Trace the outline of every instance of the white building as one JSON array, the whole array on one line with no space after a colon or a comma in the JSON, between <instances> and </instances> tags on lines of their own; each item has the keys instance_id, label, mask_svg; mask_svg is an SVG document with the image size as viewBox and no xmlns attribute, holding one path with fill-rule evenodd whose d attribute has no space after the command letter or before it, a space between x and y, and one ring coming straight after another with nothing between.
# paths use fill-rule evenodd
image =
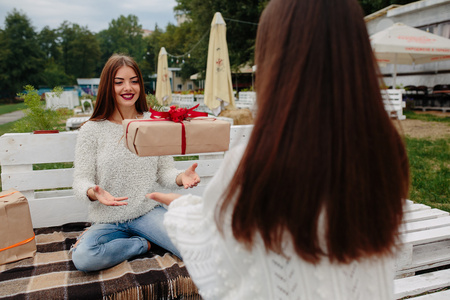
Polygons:
<instances>
[{"instance_id":1,"label":"white building","mask_svg":"<svg viewBox=\"0 0 450 300\"><path fill-rule=\"evenodd\" d=\"M370 35L385 29L398 22L442 36L450 39L450 0L423 0L404 5L392 5L365 17L366 25ZM419 86L424 85L430 87L440 84L450 84L450 60L412 66L408 65L397 65L397 85L412 85ZM392 85L392 81L393 65L388 65L380 69L384 76L384 80L387 86Z\"/></svg>"},{"instance_id":2,"label":"white building","mask_svg":"<svg viewBox=\"0 0 450 300\"><path fill-rule=\"evenodd\" d=\"M100 81L100 78L78 78L77 81L78 86L82 89L82 95L83 93L95 96L97 95L99 85Z\"/></svg>"}]
</instances>

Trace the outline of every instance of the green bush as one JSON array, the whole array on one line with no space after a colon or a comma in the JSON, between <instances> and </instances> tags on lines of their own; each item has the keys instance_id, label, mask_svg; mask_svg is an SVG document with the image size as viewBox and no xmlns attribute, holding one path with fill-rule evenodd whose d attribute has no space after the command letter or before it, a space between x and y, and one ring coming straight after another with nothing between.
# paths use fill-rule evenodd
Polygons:
<instances>
[{"instance_id":1,"label":"green bush","mask_svg":"<svg viewBox=\"0 0 450 300\"><path fill-rule=\"evenodd\" d=\"M44 104L42 102L37 90L31 85L27 85L25 88L25 93L18 94L18 96L24 99L24 102L27 107L24 111L24 117L16 122L13 127L13 131L18 132L31 132L37 130L57 130L61 129L59 123L62 118L61 112L57 110L46 109ZM61 87L56 87L51 91L56 93L56 96L60 96L63 90Z\"/></svg>"}]
</instances>

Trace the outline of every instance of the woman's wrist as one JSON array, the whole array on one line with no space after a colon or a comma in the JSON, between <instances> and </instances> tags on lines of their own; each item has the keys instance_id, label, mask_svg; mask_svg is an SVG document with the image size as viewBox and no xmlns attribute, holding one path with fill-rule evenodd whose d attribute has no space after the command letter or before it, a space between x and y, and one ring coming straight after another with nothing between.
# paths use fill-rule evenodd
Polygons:
<instances>
[{"instance_id":1,"label":"woman's wrist","mask_svg":"<svg viewBox=\"0 0 450 300\"><path fill-rule=\"evenodd\" d=\"M90 201L95 201L98 199L95 197L95 193L93 188L89 188L86 193L86 194Z\"/></svg>"},{"instance_id":2,"label":"woman's wrist","mask_svg":"<svg viewBox=\"0 0 450 300\"><path fill-rule=\"evenodd\" d=\"M178 186L182 186L183 184L182 180L182 176L184 172L180 173L179 173L176 178L176 183Z\"/></svg>"}]
</instances>

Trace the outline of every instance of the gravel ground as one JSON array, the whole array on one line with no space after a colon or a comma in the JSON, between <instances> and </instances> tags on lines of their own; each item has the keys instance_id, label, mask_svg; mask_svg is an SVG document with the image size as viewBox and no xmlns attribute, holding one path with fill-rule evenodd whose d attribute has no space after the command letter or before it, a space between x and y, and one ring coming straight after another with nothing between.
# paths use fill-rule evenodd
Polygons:
<instances>
[{"instance_id":1,"label":"gravel ground","mask_svg":"<svg viewBox=\"0 0 450 300\"><path fill-rule=\"evenodd\" d=\"M436 139L445 138L450 138L450 124L441 122L427 122L419 120L406 119L401 121L395 121L396 126L401 129L406 136L414 138L427 138L432 140ZM445 113L432 111L420 112L416 111L417 114L432 114L437 115L441 117L446 116L450 117L450 112Z\"/></svg>"}]
</instances>

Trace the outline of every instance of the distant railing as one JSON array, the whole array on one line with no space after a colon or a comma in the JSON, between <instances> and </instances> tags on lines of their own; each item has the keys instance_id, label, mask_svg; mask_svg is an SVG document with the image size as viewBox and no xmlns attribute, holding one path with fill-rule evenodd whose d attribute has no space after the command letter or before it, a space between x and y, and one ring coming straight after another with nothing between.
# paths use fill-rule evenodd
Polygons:
<instances>
[{"instance_id":1,"label":"distant railing","mask_svg":"<svg viewBox=\"0 0 450 300\"><path fill-rule=\"evenodd\" d=\"M211 110L204 104L204 95L198 94L200 95L188 94L185 95L181 94L172 94L172 105L176 105L180 107L184 107L186 108L194 106L199 104L197 111L206 112L212 114ZM239 97L235 99L235 104L237 108L244 108L253 109L256 99L256 92L239 92Z\"/></svg>"}]
</instances>

